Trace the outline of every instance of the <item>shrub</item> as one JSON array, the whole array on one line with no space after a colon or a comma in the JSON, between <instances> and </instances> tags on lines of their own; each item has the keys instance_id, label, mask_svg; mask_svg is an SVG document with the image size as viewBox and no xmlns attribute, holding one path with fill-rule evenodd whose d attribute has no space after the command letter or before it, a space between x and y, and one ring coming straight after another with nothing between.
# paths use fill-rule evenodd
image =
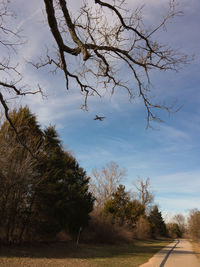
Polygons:
<instances>
[{"instance_id":1,"label":"shrub","mask_svg":"<svg viewBox=\"0 0 200 267\"><path fill-rule=\"evenodd\" d=\"M178 224L176 223L169 223L165 226L167 226L168 236L172 238L178 238L182 236L182 233Z\"/></svg>"},{"instance_id":2,"label":"shrub","mask_svg":"<svg viewBox=\"0 0 200 267\"><path fill-rule=\"evenodd\" d=\"M147 239L151 237L151 228L150 224L148 220L145 216L141 216L138 221L137 220L136 227L134 229L134 237L138 239Z\"/></svg>"},{"instance_id":3,"label":"shrub","mask_svg":"<svg viewBox=\"0 0 200 267\"><path fill-rule=\"evenodd\" d=\"M91 220L90 220L88 228L83 232L81 239L87 242L98 243L105 243L109 244L124 243L131 242L133 238L133 233L129 230L128 226L121 226L115 222L113 220L111 217L107 216L101 212L92 211L91 216Z\"/></svg>"}]
</instances>

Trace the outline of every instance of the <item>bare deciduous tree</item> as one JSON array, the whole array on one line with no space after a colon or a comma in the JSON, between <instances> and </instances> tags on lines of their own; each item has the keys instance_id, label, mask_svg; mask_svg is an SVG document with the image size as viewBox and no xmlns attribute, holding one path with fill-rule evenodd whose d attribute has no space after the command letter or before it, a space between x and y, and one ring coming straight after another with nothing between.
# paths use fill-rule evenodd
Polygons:
<instances>
[{"instance_id":1,"label":"bare deciduous tree","mask_svg":"<svg viewBox=\"0 0 200 267\"><path fill-rule=\"evenodd\" d=\"M190 211L190 214L188 220L188 225L189 231L191 235L191 237L195 240L199 240L200 238L200 210L196 209L194 209Z\"/></svg>"},{"instance_id":2,"label":"bare deciduous tree","mask_svg":"<svg viewBox=\"0 0 200 267\"><path fill-rule=\"evenodd\" d=\"M126 170L124 169L120 169L119 165L115 162L109 162L108 164L99 171L99 170L95 169L92 171L92 175L91 180L90 189L96 199L96 206L100 208L102 208L107 200L111 198L112 194L116 191L118 186L126 174Z\"/></svg>"},{"instance_id":3,"label":"bare deciduous tree","mask_svg":"<svg viewBox=\"0 0 200 267\"><path fill-rule=\"evenodd\" d=\"M184 233L186 226L186 222L185 218L183 214L176 214L173 218L173 222L174 220L176 224L177 223L182 234Z\"/></svg>"},{"instance_id":4,"label":"bare deciduous tree","mask_svg":"<svg viewBox=\"0 0 200 267\"><path fill-rule=\"evenodd\" d=\"M150 179L148 178L146 178L146 181L140 178L135 182L133 184L137 190L138 196L139 199L141 203L145 209L149 206L148 205L152 203L154 199L154 196L151 190L150 185Z\"/></svg>"}]
</instances>

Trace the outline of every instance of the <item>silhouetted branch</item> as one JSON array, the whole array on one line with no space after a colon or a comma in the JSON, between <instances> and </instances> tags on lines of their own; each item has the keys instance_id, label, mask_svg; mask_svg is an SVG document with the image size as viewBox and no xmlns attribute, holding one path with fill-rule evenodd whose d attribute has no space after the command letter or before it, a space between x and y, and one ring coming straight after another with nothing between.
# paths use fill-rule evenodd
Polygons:
<instances>
[{"instance_id":1,"label":"silhouetted branch","mask_svg":"<svg viewBox=\"0 0 200 267\"><path fill-rule=\"evenodd\" d=\"M124 1L114 1L110 2L98 0L94 0L95 5L91 6L85 2L81 5L79 14L75 16L70 13L70 4L65 0L44 0L48 22L51 31L58 46L59 58L55 59L48 54L46 62L40 62L34 66L39 67L54 63L56 67L61 69L65 74L67 90L69 87L70 80L74 80L80 89L85 95L85 101L84 105L87 109L87 97L94 94L101 96L102 89L109 89L112 95L117 87L121 87L128 91L130 98L137 95L143 99L144 105L147 111L147 119L148 125L151 120L160 120L152 111L153 108L164 109L169 112L171 111L168 106L152 103L149 96L150 90L150 70L155 69L162 71L171 70L177 70L180 66L185 64L189 61L186 55L182 55L177 51L152 40L153 35L159 30L166 25L167 21L175 16L181 15L181 11L176 11L176 6L173 0L169 3L169 9L158 26L148 31L144 26L141 15L141 9L137 9L132 14L124 8ZM130 73L129 83L121 77L121 70L124 62L127 66ZM72 56L79 57L80 61L75 69L71 67ZM108 20L111 13L112 15L112 21ZM59 10L59 16L55 12Z\"/></svg>"}]
</instances>

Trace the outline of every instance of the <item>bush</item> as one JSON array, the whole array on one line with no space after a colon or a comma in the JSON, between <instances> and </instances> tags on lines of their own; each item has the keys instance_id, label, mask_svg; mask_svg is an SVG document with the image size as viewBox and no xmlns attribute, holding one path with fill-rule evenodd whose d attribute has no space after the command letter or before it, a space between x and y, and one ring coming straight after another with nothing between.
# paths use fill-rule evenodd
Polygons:
<instances>
[{"instance_id":1,"label":"bush","mask_svg":"<svg viewBox=\"0 0 200 267\"><path fill-rule=\"evenodd\" d=\"M178 224L176 223L169 223L165 226L167 226L168 236L172 238L177 238L182 237L182 233Z\"/></svg>"},{"instance_id":2,"label":"bush","mask_svg":"<svg viewBox=\"0 0 200 267\"><path fill-rule=\"evenodd\" d=\"M151 227L149 222L148 219L143 216L141 216L137 222L133 232L134 232L134 237L138 239L147 239L151 237Z\"/></svg>"},{"instance_id":3,"label":"bush","mask_svg":"<svg viewBox=\"0 0 200 267\"><path fill-rule=\"evenodd\" d=\"M91 216L91 220L90 220L88 228L84 231L80 239L87 242L98 243L114 244L119 243L127 243L132 241L133 239L133 235L129 228L125 226L119 226L116 222L115 223L111 217L107 216L101 212L92 211Z\"/></svg>"}]
</instances>

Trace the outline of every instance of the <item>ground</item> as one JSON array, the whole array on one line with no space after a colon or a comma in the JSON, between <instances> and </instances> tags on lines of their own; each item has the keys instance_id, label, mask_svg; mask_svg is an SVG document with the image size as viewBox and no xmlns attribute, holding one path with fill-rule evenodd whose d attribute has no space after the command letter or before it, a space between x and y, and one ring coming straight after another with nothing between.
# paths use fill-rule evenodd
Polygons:
<instances>
[{"instance_id":1,"label":"ground","mask_svg":"<svg viewBox=\"0 0 200 267\"><path fill-rule=\"evenodd\" d=\"M74 266L85 267L95 266L114 267L138 266L147 261L158 251L172 241L167 239L163 239L161 240L135 241L134 243L121 245L102 245L80 244L77 249L76 244L68 243L59 243L26 245L6 247L2 246L0 250L0 267L18 266L39 267L44 266L53 267L70 267Z\"/></svg>"}]
</instances>

